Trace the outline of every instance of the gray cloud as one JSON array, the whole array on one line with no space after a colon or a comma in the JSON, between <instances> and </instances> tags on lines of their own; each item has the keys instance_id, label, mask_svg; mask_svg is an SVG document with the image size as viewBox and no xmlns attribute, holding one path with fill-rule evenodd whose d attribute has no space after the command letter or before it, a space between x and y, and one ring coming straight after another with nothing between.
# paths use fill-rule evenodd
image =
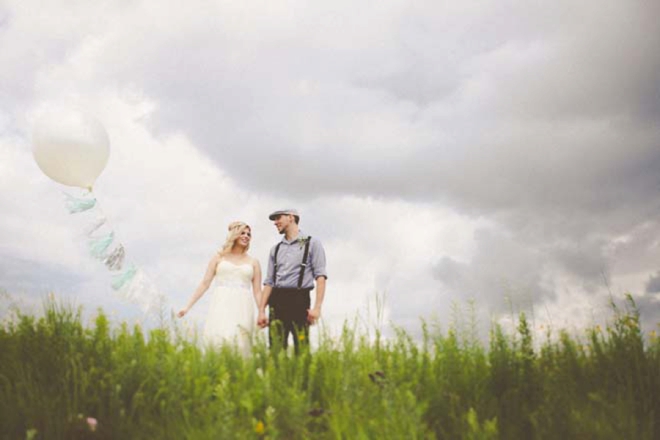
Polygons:
<instances>
[{"instance_id":1,"label":"gray cloud","mask_svg":"<svg viewBox=\"0 0 660 440\"><path fill-rule=\"evenodd\" d=\"M554 299L554 286L541 276L551 261L548 256L534 247L519 241L516 237L495 231L479 230L476 235L477 248L474 258L469 262L460 262L448 257L443 257L434 266L434 276L459 297L475 299L479 306L487 305L493 311L506 311L512 303L519 307L525 307L535 303Z\"/></svg>"},{"instance_id":2,"label":"gray cloud","mask_svg":"<svg viewBox=\"0 0 660 440\"><path fill-rule=\"evenodd\" d=\"M254 34L228 29L202 18L197 35L173 34L152 35L154 42L119 54L109 62L111 75L122 82L135 81L161 104L153 120L164 131L178 126L241 183L261 191L273 191L272 181L280 181L277 191L301 195L350 192L422 199L442 198L464 209L515 209L519 206L609 211L626 193L634 197L626 203L644 202L660 182L651 165L660 163L659 138L650 98L658 93L657 69L660 58L647 37L655 28L655 6L649 9L611 4L617 14L595 11L593 7L560 5L542 19L520 4L511 1L509 8L496 11L494 5L472 15L455 10L464 27L448 25L440 10L429 5L410 10L381 30L384 46L359 33L355 17L346 18L342 29L330 29L326 39L310 38L319 15L309 14L298 17L295 38L284 29L256 28ZM333 40L339 31L357 34L355 49L350 52ZM284 165L291 157L297 164L294 174ZM255 172L240 172L247 161Z\"/></svg>"},{"instance_id":3,"label":"gray cloud","mask_svg":"<svg viewBox=\"0 0 660 440\"><path fill-rule=\"evenodd\" d=\"M647 294L651 294L660 293L660 271L658 271L655 276L650 276L648 281L646 285L646 290L645 290Z\"/></svg>"},{"instance_id":4,"label":"gray cloud","mask_svg":"<svg viewBox=\"0 0 660 440\"><path fill-rule=\"evenodd\" d=\"M277 192L304 197L348 193L448 202L467 212L488 213L521 209L599 214L647 205L660 183L655 170L660 163L660 135L655 123L660 55L652 47L658 7L608 3L608 8L559 2L541 15L523 2L484 3L478 8L428 3L394 8L365 28L356 6L319 7L294 15L276 8L266 12L281 21L273 25L247 7L229 11L217 6L200 15L176 9L145 23L138 9L118 7L107 15L108 24L95 27L102 50L91 75L107 87L135 86L157 104L150 123L161 132L182 131L243 186L262 192ZM83 21L79 31L54 40L47 29L34 41L48 57L35 64L13 64L4 81L16 96L14 85L34 83L22 72L38 72L38 66L56 65L91 40L77 38L98 22L96 15ZM20 31L26 27L24 19L8 21ZM177 23L177 33L162 23ZM121 21L122 34L112 32ZM82 7L79 14L92 12Z\"/></svg>"},{"instance_id":5,"label":"gray cloud","mask_svg":"<svg viewBox=\"0 0 660 440\"><path fill-rule=\"evenodd\" d=\"M77 270L49 263L41 263L2 252L0 256L1 263L0 268L0 287L12 295L23 295L27 293L36 297L53 291L62 292L67 290L71 291L86 280Z\"/></svg>"}]
</instances>

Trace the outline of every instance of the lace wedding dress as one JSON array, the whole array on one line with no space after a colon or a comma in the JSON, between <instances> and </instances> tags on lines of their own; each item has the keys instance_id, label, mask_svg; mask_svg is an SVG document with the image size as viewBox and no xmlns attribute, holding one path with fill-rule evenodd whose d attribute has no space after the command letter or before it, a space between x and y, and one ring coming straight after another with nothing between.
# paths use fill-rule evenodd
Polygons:
<instances>
[{"instance_id":1,"label":"lace wedding dress","mask_svg":"<svg viewBox=\"0 0 660 440\"><path fill-rule=\"evenodd\" d=\"M226 343L236 343L242 353L249 353L256 324L255 309L256 307L252 291L253 268L251 263L235 264L226 260L221 260L216 267L215 285L211 292L210 304L203 334L204 343L216 345Z\"/></svg>"}]
</instances>

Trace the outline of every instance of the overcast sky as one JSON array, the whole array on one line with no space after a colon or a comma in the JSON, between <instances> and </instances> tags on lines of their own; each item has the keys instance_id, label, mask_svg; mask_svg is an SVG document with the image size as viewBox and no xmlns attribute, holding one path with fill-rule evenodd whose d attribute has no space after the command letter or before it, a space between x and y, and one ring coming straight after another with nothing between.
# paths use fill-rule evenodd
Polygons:
<instances>
[{"instance_id":1,"label":"overcast sky","mask_svg":"<svg viewBox=\"0 0 660 440\"><path fill-rule=\"evenodd\" d=\"M0 1L0 286L25 308L39 302L50 290L93 311L98 305L121 319L139 316L135 307L114 296L106 270L86 254L78 220L65 211L62 192L69 190L44 176L32 158L31 135L36 113L52 104L80 107L103 122L112 143L109 163L95 185L96 196L128 254L154 281L175 308L183 306L202 277L207 261L224 239L227 223L240 218L253 226L252 254L265 265L269 248L280 239L267 215L282 207L298 207L303 231L321 239L327 251L329 279L323 319L330 328L373 310L376 296L385 295L385 320L414 331L421 317L438 319L445 326L453 317L452 306L473 300L485 328L519 310L532 311L536 326L581 327L609 317L608 300L633 293L648 328L660 322L660 2L603 0L535 2L506 0L318 2L287 1ZM204 320L208 297L195 307L190 321Z\"/></svg>"}]
</instances>

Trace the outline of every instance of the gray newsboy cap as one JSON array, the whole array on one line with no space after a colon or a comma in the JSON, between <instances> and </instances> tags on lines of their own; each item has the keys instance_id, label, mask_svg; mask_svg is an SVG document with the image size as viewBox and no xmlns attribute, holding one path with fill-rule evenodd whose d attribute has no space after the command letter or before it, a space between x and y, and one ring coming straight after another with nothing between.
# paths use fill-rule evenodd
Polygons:
<instances>
[{"instance_id":1,"label":"gray newsboy cap","mask_svg":"<svg viewBox=\"0 0 660 440\"><path fill-rule=\"evenodd\" d=\"M277 216L282 215L293 215L299 217L301 217L296 209L285 209L283 210L279 210L274 212L269 215L269 220L274 220Z\"/></svg>"}]
</instances>

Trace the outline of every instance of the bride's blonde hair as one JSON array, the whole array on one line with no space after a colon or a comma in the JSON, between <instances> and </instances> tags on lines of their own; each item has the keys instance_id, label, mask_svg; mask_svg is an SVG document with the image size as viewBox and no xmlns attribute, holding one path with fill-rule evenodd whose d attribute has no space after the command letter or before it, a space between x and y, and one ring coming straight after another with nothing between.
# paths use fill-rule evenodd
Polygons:
<instances>
[{"instance_id":1,"label":"bride's blonde hair","mask_svg":"<svg viewBox=\"0 0 660 440\"><path fill-rule=\"evenodd\" d=\"M225 255L229 253L232 249L235 243L235 242L246 228L251 231L251 227L245 223L240 221L235 221L230 223L228 227L228 232L226 240L224 244L217 252L221 255ZM249 248L249 242L248 245L243 252L247 252Z\"/></svg>"}]
</instances>

